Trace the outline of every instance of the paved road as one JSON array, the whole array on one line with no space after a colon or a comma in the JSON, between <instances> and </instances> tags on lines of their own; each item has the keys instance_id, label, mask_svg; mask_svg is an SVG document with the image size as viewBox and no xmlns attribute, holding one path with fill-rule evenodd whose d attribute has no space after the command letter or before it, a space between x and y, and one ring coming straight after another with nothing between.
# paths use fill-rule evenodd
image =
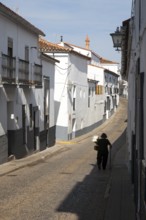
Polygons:
<instances>
[{"instance_id":1,"label":"paved road","mask_svg":"<svg viewBox=\"0 0 146 220\"><path fill-rule=\"evenodd\" d=\"M92 132L72 142L66 143L62 143L64 150L50 157L35 163L31 163L23 168L7 174L7 175L0 177L0 220L63 220L67 219L72 220L102 220L106 219L106 210L108 202L109 192L109 187L111 179L111 171L109 168L105 171L98 171L96 164L96 153L93 149L94 144L90 141L93 134L100 134L104 131L108 134L109 138L113 144L112 157L112 164L116 163L116 156L125 141L125 132L126 124L125 120L127 119L126 110L127 101L122 98L120 106L114 117L112 117L104 124Z\"/></svg>"}]
</instances>

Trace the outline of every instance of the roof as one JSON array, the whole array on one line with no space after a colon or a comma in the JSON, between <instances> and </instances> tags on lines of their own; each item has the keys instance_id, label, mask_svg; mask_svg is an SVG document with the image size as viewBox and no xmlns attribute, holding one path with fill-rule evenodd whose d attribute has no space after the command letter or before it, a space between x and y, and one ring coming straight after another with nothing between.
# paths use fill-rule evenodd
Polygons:
<instances>
[{"instance_id":1,"label":"roof","mask_svg":"<svg viewBox=\"0 0 146 220\"><path fill-rule=\"evenodd\" d=\"M71 43L64 42L64 46L61 46L57 44L54 44L42 38L41 37L39 41L41 52L47 53L48 52L56 53L61 52L71 52L71 51L75 53L83 56L86 57L86 56L80 53L75 51L74 48L75 47L88 51L89 51L93 54L100 59L100 63L103 64L120 64L117 62L108 60L100 56L96 53L93 51L89 49L74 45L75 44L69 44Z\"/></svg>"},{"instance_id":2,"label":"roof","mask_svg":"<svg viewBox=\"0 0 146 220\"><path fill-rule=\"evenodd\" d=\"M119 77L119 74L114 72L110 70L105 68L104 71L104 72L109 73L117 77Z\"/></svg>"},{"instance_id":3,"label":"roof","mask_svg":"<svg viewBox=\"0 0 146 220\"><path fill-rule=\"evenodd\" d=\"M102 57L101 56L100 61L102 64L120 64L117 62L111 61L106 59Z\"/></svg>"},{"instance_id":4,"label":"roof","mask_svg":"<svg viewBox=\"0 0 146 220\"><path fill-rule=\"evenodd\" d=\"M38 35L40 35L45 36L44 32L37 28L22 17L7 7L1 3L0 4L0 14L1 14L16 23L21 25L30 31Z\"/></svg>"},{"instance_id":5,"label":"roof","mask_svg":"<svg viewBox=\"0 0 146 220\"><path fill-rule=\"evenodd\" d=\"M69 47L75 47L85 50L89 51L93 54L100 59L100 63L103 64L120 64L118 62L112 61L111 61L100 56L95 52L93 50L78 46L77 46L73 44L67 43L65 42L64 44Z\"/></svg>"},{"instance_id":6,"label":"roof","mask_svg":"<svg viewBox=\"0 0 146 220\"><path fill-rule=\"evenodd\" d=\"M56 62L59 63L60 61L54 58L53 57L43 53L41 53L41 57L46 60L48 60L54 63Z\"/></svg>"},{"instance_id":7,"label":"roof","mask_svg":"<svg viewBox=\"0 0 146 220\"><path fill-rule=\"evenodd\" d=\"M39 38L39 41L40 51L44 53L73 53L77 55L86 58L84 59L89 59L90 61L90 58L80 53L73 50L73 48L69 47L70 48L62 46L61 46L57 44L52 43L43 38Z\"/></svg>"},{"instance_id":8,"label":"roof","mask_svg":"<svg viewBox=\"0 0 146 220\"><path fill-rule=\"evenodd\" d=\"M60 46L56 44L49 42L46 40L42 38L39 38L39 42L40 50L41 52L45 53L49 52L47 53L53 52L51 53L60 52L64 52L62 53L66 52L70 52L71 50L71 49L63 47L64 46Z\"/></svg>"},{"instance_id":9,"label":"roof","mask_svg":"<svg viewBox=\"0 0 146 220\"><path fill-rule=\"evenodd\" d=\"M102 66L100 66L93 64L89 64L87 65L91 66L101 69L106 69Z\"/></svg>"},{"instance_id":10,"label":"roof","mask_svg":"<svg viewBox=\"0 0 146 220\"><path fill-rule=\"evenodd\" d=\"M83 47L77 46L76 45L65 42L64 44L69 47L75 47L88 51L92 52L92 53L100 59L101 58L98 54L91 50Z\"/></svg>"}]
</instances>

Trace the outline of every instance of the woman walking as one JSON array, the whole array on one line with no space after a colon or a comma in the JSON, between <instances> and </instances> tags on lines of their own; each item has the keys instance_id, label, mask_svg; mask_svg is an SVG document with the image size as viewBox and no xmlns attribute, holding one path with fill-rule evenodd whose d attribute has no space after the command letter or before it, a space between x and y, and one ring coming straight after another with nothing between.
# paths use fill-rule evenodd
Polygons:
<instances>
[{"instance_id":1,"label":"woman walking","mask_svg":"<svg viewBox=\"0 0 146 220\"><path fill-rule=\"evenodd\" d=\"M98 145L97 158L97 164L99 169L101 169L101 164L104 171L106 168L108 157L109 152L108 147L109 146L111 150L112 146L110 142L107 138L107 135L104 133L103 132L100 139L97 139L97 140L96 144Z\"/></svg>"}]
</instances>

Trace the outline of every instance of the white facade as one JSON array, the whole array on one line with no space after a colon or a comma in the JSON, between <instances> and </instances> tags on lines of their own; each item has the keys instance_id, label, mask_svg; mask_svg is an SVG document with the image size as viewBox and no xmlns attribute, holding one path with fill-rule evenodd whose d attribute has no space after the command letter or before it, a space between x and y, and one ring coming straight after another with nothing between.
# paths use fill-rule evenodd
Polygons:
<instances>
[{"instance_id":1,"label":"white facade","mask_svg":"<svg viewBox=\"0 0 146 220\"><path fill-rule=\"evenodd\" d=\"M73 50L71 47L56 45L56 49L55 46L46 41L45 49L47 54L47 46L52 46L54 50L58 50L58 52L51 53L48 50L48 54L53 56L56 59L60 61L60 63L56 65L55 78L55 107L56 129L56 138L60 140L69 140L75 137L86 133L94 128L103 122L104 114L104 106L105 94L103 85L104 83L104 69L93 65L87 65L91 62L90 57ZM100 88L100 94L97 93L97 87L99 80L102 87L102 93ZM63 52L59 52L62 48Z\"/></svg>"},{"instance_id":2,"label":"white facade","mask_svg":"<svg viewBox=\"0 0 146 220\"><path fill-rule=\"evenodd\" d=\"M42 56L39 51L38 42L39 35L44 35L44 33L32 25L24 19L0 3L3 13L0 12L0 29L3 30L0 34L0 109L0 163L6 162L8 160L8 156L12 154L17 158L21 158L32 151L37 150L41 150L50 145L55 143L55 128L54 105L54 75L55 61L54 59ZM49 140L51 136L54 140Z\"/></svg>"},{"instance_id":3,"label":"white facade","mask_svg":"<svg viewBox=\"0 0 146 220\"><path fill-rule=\"evenodd\" d=\"M41 117L39 129L40 129L40 132L44 132L45 131L46 133L45 147L53 146L54 145L56 140L55 129L55 109L54 96L55 76L55 62L57 63L59 62L55 60L48 56L49 57L42 55L42 64L43 70L42 68L43 76L43 84L41 90L40 88L38 92L40 96L41 97L35 98L41 102L37 104L40 106ZM44 117L45 115L45 119Z\"/></svg>"},{"instance_id":4,"label":"white facade","mask_svg":"<svg viewBox=\"0 0 146 220\"><path fill-rule=\"evenodd\" d=\"M73 49L74 50L81 54L85 55L91 58L91 59L88 63L88 76L87 76L89 80L95 80L98 82L98 86L104 87L101 89L103 90L101 95L100 93L100 103L102 103L102 105L100 105L100 107L98 115L101 114L101 108L102 110L102 115L104 115L105 119L108 119L116 110L119 103L119 65L117 62L113 62L105 59L101 57L91 50L90 49L82 48L71 44L65 44L66 46L70 45ZM97 99L99 98L99 94L98 93Z\"/></svg>"},{"instance_id":5,"label":"white facade","mask_svg":"<svg viewBox=\"0 0 146 220\"><path fill-rule=\"evenodd\" d=\"M88 64L88 79L90 79L98 81L99 84L104 86L104 68L101 67L96 65Z\"/></svg>"},{"instance_id":6,"label":"white facade","mask_svg":"<svg viewBox=\"0 0 146 220\"><path fill-rule=\"evenodd\" d=\"M90 63L93 65L97 65L100 66L100 59L101 57L91 50L86 48L84 48L74 45L62 42L58 45L60 45L71 48L75 51L81 54L90 58L91 58L89 62Z\"/></svg>"},{"instance_id":7,"label":"white facade","mask_svg":"<svg viewBox=\"0 0 146 220\"><path fill-rule=\"evenodd\" d=\"M49 43L51 49L47 51L45 47L40 46L39 35L45 36L43 32L9 9L0 3L0 7L3 9L3 13L0 12L0 27L2 31L0 34L0 121L0 163L6 162L9 155L13 154L16 158L20 158L33 151L44 149L55 144L55 138L62 140L69 140L80 135L87 133L96 127L109 117L109 112L112 113L113 104L108 111L107 117L107 97L112 94L106 94L105 81L105 71L100 62L100 57L92 51L64 44L60 46Z\"/></svg>"},{"instance_id":8,"label":"white facade","mask_svg":"<svg viewBox=\"0 0 146 220\"><path fill-rule=\"evenodd\" d=\"M96 65L90 64L88 64L88 77L87 75L89 82L90 82L89 87L92 92L91 93L91 102L93 103L90 105L94 107L92 109L88 111L89 119L90 123L94 123L93 124L95 123L96 120L97 124L98 124L102 122L104 118L108 118L106 116L105 104L106 100L105 86L104 73L104 68L101 67ZM95 117L93 118L95 121L92 121L90 117L90 115L92 115ZM91 85L91 81L93 81L92 83L92 87ZM97 91L99 89L101 89L101 91ZM93 62L91 61L91 63L95 63ZM95 91L93 94L94 89Z\"/></svg>"},{"instance_id":9,"label":"white facade","mask_svg":"<svg viewBox=\"0 0 146 220\"><path fill-rule=\"evenodd\" d=\"M86 117L87 113L88 88L87 73L87 63L88 59L84 57L73 52L65 53L54 54L55 58L61 62L56 65L55 78L55 92L54 96L55 100L55 105L56 127L56 138L63 140L68 140L73 138L83 132L89 125Z\"/></svg>"},{"instance_id":10,"label":"white facade","mask_svg":"<svg viewBox=\"0 0 146 220\"><path fill-rule=\"evenodd\" d=\"M118 76L119 74L119 64L117 63L111 63L113 64L107 63L102 63L102 67L104 67L104 68L113 72L117 74Z\"/></svg>"},{"instance_id":11,"label":"white facade","mask_svg":"<svg viewBox=\"0 0 146 220\"><path fill-rule=\"evenodd\" d=\"M103 122L105 120L109 118L114 111L118 105L118 98L116 98L116 103L112 97L113 93L107 94L105 92L105 68L103 68L100 62L100 57L92 51L78 47L62 42L58 45L53 44L43 39L40 40L42 51L60 61L56 66L55 71L55 107L56 129L56 138L60 140L69 140L82 134L84 134L93 129ZM107 70L111 76L112 80L111 83L117 83L118 79L118 75L108 70ZM111 101L112 103L108 109L106 109L107 103L107 97L111 96ZM113 80L113 74L116 79L116 81ZM117 94L118 97L118 91Z\"/></svg>"},{"instance_id":12,"label":"white facade","mask_svg":"<svg viewBox=\"0 0 146 220\"><path fill-rule=\"evenodd\" d=\"M136 214L138 219L142 220L146 219L146 180L146 134L145 136L146 130L146 79L145 75L146 71L146 64L145 60L146 54L146 15L145 11L146 7L146 0L137 1L137 0L133 2L133 6L132 11L133 15L130 21L127 23L128 35L127 42L128 40L128 49L129 57L127 70L128 76L128 122L127 133L129 153L129 158L132 177L132 181L134 185L135 200L136 210Z\"/></svg>"}]
</instances>

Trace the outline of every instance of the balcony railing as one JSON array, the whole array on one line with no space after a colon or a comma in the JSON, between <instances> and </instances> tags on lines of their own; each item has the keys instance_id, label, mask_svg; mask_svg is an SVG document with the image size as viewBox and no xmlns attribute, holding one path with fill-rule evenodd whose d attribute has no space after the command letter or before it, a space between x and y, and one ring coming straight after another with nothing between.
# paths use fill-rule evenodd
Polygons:
<instances>
[{"instance_id":1,"label":"balcony railing","mask_svg":"<svg viewBox=\"0 0 146 220\"><path fill-rule=\"evenodd\" d=\"M2 62L1 67L0 80L2 84L15 84L17 83L22 86L31 86L29 85L36 86L42 86L42 65L36 64L33 65L33 68L30 68L30 66L29 61L18 59L18 67L16 71L16 58L3 54L2 55Z\"/></svg>"},{"instance_id":2,"label":"balcony railing","mask_svg":"<svg viewBox=\"0 0 146 220\"><path fill-rule=\"evenodd\" d=\"M9 55L2 54L2 70L1 77L2 83L9 83L11 84L16 82L16 58L8 56Z\"/></svg>"},{"instance_id":3,"label":"balcony railing","mask_svg":"<svg viewBox=\"0 0 146 220\"><path fill-rule=\"evenodd\" d=\"M18 75L19 83L25 84L29 84L29 62L21 59L19 59L19 71Z\"/></svg>"},{"instance_id":4,"label":"balcony railing","mask_svg":"<svg viewBox=\"0 0 146 220\"><path fill-rule=\"evenodd\" d=\"M33 78L33 82L31 82L37 86L42 86L42 65L36 64L34 64L34 69Z\"/></svg>"}]
</instances>

